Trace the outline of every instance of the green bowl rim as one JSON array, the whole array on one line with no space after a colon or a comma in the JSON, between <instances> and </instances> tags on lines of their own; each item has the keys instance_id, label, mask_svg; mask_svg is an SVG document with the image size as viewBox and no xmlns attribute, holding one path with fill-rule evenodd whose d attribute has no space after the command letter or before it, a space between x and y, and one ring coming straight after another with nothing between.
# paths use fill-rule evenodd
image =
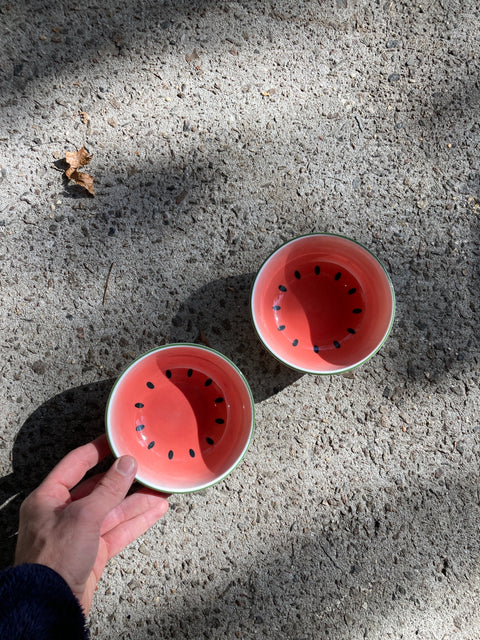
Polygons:
<instances>
[{"instance_id":1,"label":"green bowl rim","mask_svg":"<svg viewBox=\"0 0 480 640\"><path fill-rule=\"evenodd\" d=\"M250 314L253 326L256 333L262 344L270 354L283 364L294 370L313 375L321 375L323 376L343 374L353 370L369 361L382 347L385 343L391 331L394 322L396 306L396 298L392 280L388 272L383 264L375 254L367 247L356 240L342 234L323 232L315 232L311 233L298 235L283 243L271 252L258 269L251 287L250 296ZM287 362L273 351L265 341L258 330L253 309L253 297L255 286L262 270L266 264L275 254L286 246L303 238L311 237L324 236L341 238L357 245L369 253L380 266L386 277L392 297L392 311L389 325L382 340L373 351L360 361L347 367L333 371L315 371L295 366Z\"/></svg>"},{"instance_id":2,"label":"green bowl rim","mask_svg":"<svg viewBox=\"0 0 480 640\"><path fill-rule=\"evenodd\" d=\"M113 394L117 386L127 371L133 367L137 362L151 354L164 349L179 347L192 347L202 350L211 352L218 356L233 368L243 382L249 394L252 413L249 437L244 447L242 454L234 464L234 465L218 478L209 483L197 488L182 490L173 490L169 488L162 488L151 483L141 480L136 475L135 480L146 487L162 493L175 494L185 494L197 492L211 487L218 483L230 475L239 465L243 460L249 448L252 441L255 429L255 404L252 392L249 384L245 376L234 362L226 356L213 348L193 343L181 342L176 343L170 343L156 347L140 355L129 363L127 367L120 374L115 381L111 389L106 403L105 412L105 431L110 448L115 457L119 457L110 435L108 416L109 409Z\"/></svg>"}]
</instances>

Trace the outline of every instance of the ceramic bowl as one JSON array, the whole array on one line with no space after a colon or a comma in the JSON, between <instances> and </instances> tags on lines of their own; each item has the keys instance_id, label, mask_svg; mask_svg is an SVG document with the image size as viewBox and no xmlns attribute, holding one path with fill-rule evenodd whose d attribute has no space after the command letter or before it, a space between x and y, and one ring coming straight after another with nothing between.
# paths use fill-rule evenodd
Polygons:
<instances>
[{"instance_id":1,"label":"ceramic bowl","mask_svg":"<svg viewBox=\"0 0 480 640\"><path fill-rule=\"evenodd\" d=\"M171 344L153 350L141 356L126 369L113 386L106 408L106 431L112 451L117 456L128 454L136 458L138 463L137 480L147 486L164 493L185 493L202 489L221 481L237 466L245 454L252 438L254 427L254 405L249 385L240 371L230 360L214 350L194 344Z\"/></svg>"},{"instance_id":2,"label":"ceramic bowl","mask_svg":"<svg viewBox=\"0 0 480 640\"><path fill-rule=\"evenodd\" d=\"M319 233L295 238L280 247L264 262L254 281L251 297L251 310L254 326L265 347L284 364L301 371L316 374L343 373L364 363L378 351L385 341L393 324L395 305L393 285L388 274L377 258L366 248L354 240L339 235Z\"/></svg>"}]
</instances>

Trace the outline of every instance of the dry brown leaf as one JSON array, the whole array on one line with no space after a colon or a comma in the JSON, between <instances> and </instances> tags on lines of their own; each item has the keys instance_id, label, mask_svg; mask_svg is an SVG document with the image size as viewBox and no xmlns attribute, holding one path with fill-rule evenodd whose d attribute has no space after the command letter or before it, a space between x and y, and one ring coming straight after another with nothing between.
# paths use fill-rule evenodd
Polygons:
<instances>
[{"instance_id":1,"label":"dry brown leaf","mask_svg":"<svg viewBox=\"0 0 480 640\"><path fill-rule=\"evenodd\" d=\"M66 177L85 189L93 196L95 195L93 180L92 176L86 173L78 171L79 168L85 166L91 161L93 154L89 154L83 146L80 150L73 152L65 152L65 160L69 166L65 172Z\"/></svg>"},{"instance_id":2,"label":"dry brown leaf","mask_svg":"<svg viewBox=\"0 0 480 640\"><path fill-rule=\"evenodd\" d=\"M77 169L88 164L91 160L94 154L89 154L86 150L84 146L80 150L73 152L65 151L65 157L66 161L72 169Z\"/></svg>"},{"instance_id":3,"label":"dry brown leaf","mask_svg":"<svg viewBox=\"0 0 480 640\"><path fill-rule=\"evenodd\" d=\"M84 188L94 197L95 193L93 181L93 177L89 174L82 172L77 171L75 168L70 175L67 175L68 169L66 173L68 178L73 181L80 186Z\"/></svg>"}]
</instances>

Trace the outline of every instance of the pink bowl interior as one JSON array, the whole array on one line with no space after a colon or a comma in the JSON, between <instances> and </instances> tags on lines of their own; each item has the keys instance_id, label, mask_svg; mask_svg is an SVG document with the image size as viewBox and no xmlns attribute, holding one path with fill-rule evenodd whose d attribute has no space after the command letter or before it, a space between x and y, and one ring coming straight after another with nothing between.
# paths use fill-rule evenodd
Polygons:
<instances>
[{"instance_id":1,"label":"pink bowl interior","mask_svg":"<svg viewBox=\"0 0 480 640\"><path fill-rule=\"evenodd\" d=\"M146 485L165 492L184 492L198 490L216 482L227 475L242 458L248 446L253 430L253 404L248 384L235 366L215 351L196 345L169 345L142 356L125 371L114 386L108 403L106 416L107 432L112 449L117 456L128 454L133 455L138 461L137 479Z\"/></svg>"},{"instance_id":2,"label":"pink bowl interior","mask_svg":"<svg viewBox=\"0 0 480 640\"><path fill-rule=\"evenodd\" d=\"M344 237L326 234L315 234L293 240L278 249L264 264L257 275L252 292L252 314L255 327L262 341L272 354L291 367L313 373L337 373L359 365L379 349L389 333L394 315L394 294L391 282L385 270L373 254L361 245Z\"/></svg>"}]
</instances>

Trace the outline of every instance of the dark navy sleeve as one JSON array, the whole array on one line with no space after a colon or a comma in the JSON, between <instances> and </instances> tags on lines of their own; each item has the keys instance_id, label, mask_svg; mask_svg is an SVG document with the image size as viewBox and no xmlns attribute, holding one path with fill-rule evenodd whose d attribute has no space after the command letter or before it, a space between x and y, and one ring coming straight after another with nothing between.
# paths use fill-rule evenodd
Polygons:
<instances>
[{"instance_id":1,"label":"dark navy sleeve","mask_svg":"<svg viewBox=\"0 0 480 640\"><path fill-rule=\"evenodd\" d=\"M80 604L63 578L50 568L37 564L24 564L0 572L0 639L8 640L88 640L89 636L83 611Z\"/></svg>"}]
</instances>

